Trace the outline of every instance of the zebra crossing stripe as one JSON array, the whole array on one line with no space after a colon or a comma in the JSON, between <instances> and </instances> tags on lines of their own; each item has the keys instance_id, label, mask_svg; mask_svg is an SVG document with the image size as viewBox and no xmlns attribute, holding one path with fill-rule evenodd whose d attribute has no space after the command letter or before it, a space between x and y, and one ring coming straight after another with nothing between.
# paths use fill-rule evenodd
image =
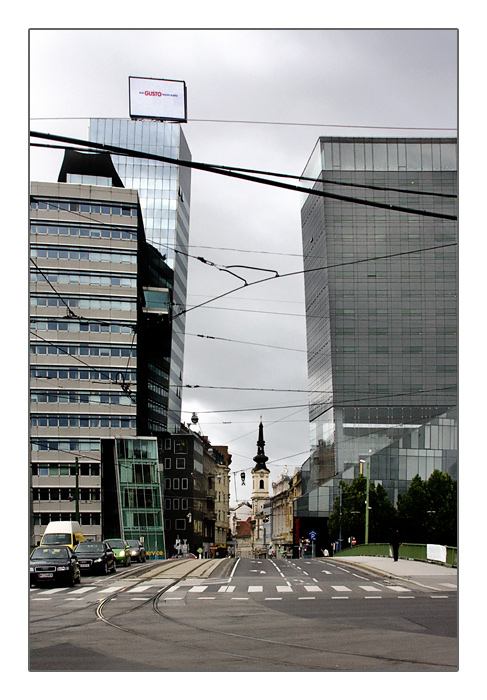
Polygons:
<instances>
[{"instance_id":1,"label":"zebra crossing stripe","mask_svg":"<svg viewBox=\"0 0 487 700\"><path fill-rule=\"evenodd\" d=\"M373 586L367 585L360 585L359 587L364 590L368 592L379 592L382 590L378 588Z\"/></svg>"}]
</instances>

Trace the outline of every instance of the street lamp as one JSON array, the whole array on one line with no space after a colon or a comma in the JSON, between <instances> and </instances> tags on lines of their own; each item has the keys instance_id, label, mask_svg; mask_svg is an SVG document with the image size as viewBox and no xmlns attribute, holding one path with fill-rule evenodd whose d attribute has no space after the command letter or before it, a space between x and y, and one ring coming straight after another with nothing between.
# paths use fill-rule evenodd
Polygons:
<instances>
[{"instance_id":1,"label":"street lamp","mask_svg":"<svg viewBox=\"0 0 487 700\"><path fill-rule=\"evenodd\" d=\"M364 464L366 464L366 488L365 511L365 538L364 540L365 544L368 544L369 536L369 501L370 479L370 460L366 460L360 459L361 473L363 473L362 469Z\"/></svg>"}]
</instances>

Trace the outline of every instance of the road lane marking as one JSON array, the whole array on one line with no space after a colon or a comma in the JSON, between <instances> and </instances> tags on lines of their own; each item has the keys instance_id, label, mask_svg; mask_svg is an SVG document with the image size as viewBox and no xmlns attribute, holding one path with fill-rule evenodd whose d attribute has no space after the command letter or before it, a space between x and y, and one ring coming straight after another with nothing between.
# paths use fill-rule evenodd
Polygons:
<instances>
[{"instance_id":1,"label":"road lane marking","mask_svg":"<svg viewBox=\"0 0 487 700\"><path fill-rule=\"evenodd\" d=\"M111 593L119 590L125 587L123 586L113 586L109 587L98 592L101 593Z\"/></svg>"},{"instance_id":2,"label":"road lane marking","mask_svg":"<svg viewBox=\"0 0 487 700\"><path fill-rule=\"evenodd\" d=\"M311 592L322 592L322 589L318 586L309 585L305 585L304 587L306 591Z\"/></svg>"},{"instance_id":3,"label":"road lane marking","mask_svg":"<svg viewBox=\"0 0 487 700\"><path fill-rule=\"evenodd\" d=\"M88 587L83 587L69 592L68 595L83 595L94 590L96 590L96 586L86 586Z\"/></svg>"},{"instance_id":4,"label":"road lane marking","mask_svg":"<svg viewBox=\"0 0 487 700\"><path fill-rule=\"evenodd\" d=\"M332 599L349 599L349 597L347 596L332 596Z\"/></svg>"},{"instance_id":5,"label":"road lane marking","mask_svg":"<svg viewBox=\"0 0 487 700\"><path fill-rule=\"evenodd\" d=\"M363 598L368 599L382 599L382 596L366 596Z\"/></svg>"},{"instance_id":6,"label":"road lane marking","mask_svg":"<svg viewBox=\"0 0 487 700\"><path fill-rule=\"evenodd\" d=\"M281 586L277 585L276 588L277 592L281 592L285 593L289 592L292 593L293 591L293 589L289 586Z\"/></svg>"},{"instance_id":7,"label":"road lane marking","mask_svg":"<svg viewBox=\"0 0 487 700\"><path fill-rule=\"evenodd\" d=\"M404 587L393 585L389 585L385 588L398 592L411 592L411 589L406 588Z\"/></svg>"},{"instance_id":8,"label":"road lane marking","mask_svg":"<svg viewBox=\"0 0 487 700\"><path fill-rule=\"evenodd\" d=\"M437 599L448 599L449 596L445 595L431 595L430 598Z\"/></svg>"},{"instance_id":9,"label":"road lane marking","mask_svg":"<svg viewBox=\"0 0 487 700\"><path fill-rule=\"evenodd\" d=\"M231 593L234 592L235 588L235 586L233 585L223 585L219 588L218 592L227 592Z\"/></svg>"},{"instance_id":10,"label":"road lane marking","mask_svg":"<svg viewBox=\"0 0 487 700\"><path fill-rule=\"evenodd\" d=\"M188 591L191 593L201 593L205 591L208 587L207 585L195 585Z\"/></svg>"},{"instance_id":11,"label":"road lane marking","mask_svg":"<svg viewBox=\"0 0 487 700\"><path fill-rule=\"evenodd\" d=\"M380 592L381 589L375 587L370 585L360 585L359 587L364 590L368 592Z\"/></svg>"},{"instance_id":12,"label":"road lane marking","mask_svg":"<svg viewBox=\"0 0 487 700\"><path fill-rule=\"evenodd\" d=\"M351 589L346 586L331 586L335 591L340 592L351 592Z\"/></svg>"},{"instance_id":13,"label":"road lane marking","mask_svg":"<svg viewBox=\"0 0 487 700\"><path fill-rule=\"evenodd\" d=\"M198 599L201 600L215 600L215 597L209 596L199 596Z\"/></svg>"},{"instance_id":14,"label":"road lane marking","mask_svg":"<svg viewBox=\"0 0 487 700\"><path fill-rule=\"evenodd\" d=\"M232 597L231 600L249 600L249 598L247 597Z\"/></svg>"},{"instance_id":15,"label":"road lane marking","mask_svg":"<svg viewBox=\"0 0 487 700\"><path fill-rule=\"evenodd\" d=\"M262 592L263 590L263 586L249 586L248 589L248 593L255 592Z\"/></svg>"},{"instance_id":16,"label":"road lane marking","mask_svg":"<svg viewBox=\"0 0 487 700\"><path fill-rule=\"evenodd\" d=\"M316 598L311 596L309 597L298 597L298 600L315 600Z\"/></svg>"},{"instance_id":17,"label":"road lane marking","mask_svg":"<svg viewBox=\"0 0 487 700\"><path fill-rule=\"evenodd\" d=\"M282 597L267 597L263 600L282 600Z\"/></svg>"}]
</instances>

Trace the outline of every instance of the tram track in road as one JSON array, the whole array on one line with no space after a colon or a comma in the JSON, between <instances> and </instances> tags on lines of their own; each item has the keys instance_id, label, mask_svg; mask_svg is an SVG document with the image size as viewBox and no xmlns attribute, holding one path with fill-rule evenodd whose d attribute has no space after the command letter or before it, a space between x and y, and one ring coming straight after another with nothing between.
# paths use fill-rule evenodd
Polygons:
<instances>
[{"instance_id":1,"label":"tram track in road","mask_svg":"<svg viewBox=\"0 0 487 700\"><path fill-rule=\"evenodd\" d=\"M289 661L269 658L266 652L269 648L280 648L290 651L314 654L335 655L340 657L360 659L389 663L401 666L410 664L441 669L450 668L449 664L402 658L391 655L342 650L296 643L209 628L197 623L184 621L162 611L159 605L161 599L171 588L193 575L199 566L184 575L175 578L151 597L138 604L116 613L109 617L105 614L111 601L117 597L118 592L100 601L96 612L97 618L106 624L124 633L157 642L164 641L158 636L119 624L113 619L132 614L151 603L153 611L168 623L206 634L204 643L186 642L174 638L171 643L177 646L207 652L210 648L209 636L224 639L232 639L264 646L254 655L232 652L219 648L218 643L211 643L211 653L248 662L256 661L260 664L265 663L277 668L289 668ZM293 659L291 664L293 668L311 671L336 670L336 665L327 662L318 664L303 663ZM126 591L139 585L139 581L124 589ZM164 572L174 568L170 565Z\"/></svg>"},{"instance_id":2,"label":"tram track in road","mask_svg":"<svg viewBox=\"0 0 487 700\"><path fill-rule=\"evenodd\" d=\"M164 567L154 566L154 562L138 566L135 572L130 570L129 566L127 571L121 572L110 578L110 582L119 581L133 577L134 573L138 576L138 580L116 591L111 595L99 602L96 612L97 618L49 629L33 630L31 626L48 621L54 621L64 617L72 616L72 610L63 611L56 614L38 618L30 622L31 627L30 632L31 636L52 632L61 632L64 630L85 626L96 623L99 618L98 613L101 604L107 602L116 598L118 594L125 592L140 585L141 580L149 580L160 575L162 569L165 573L181 567L182 561L168 562L171 560L163 560L170 565ZM200 569L203 565L208 563L207 560L203 560L188 573L188 575ZM140 608L144 603L150 603L150 599L142 604L137 605L126 611L122 614L128 614ZM168 587L185 578L184 576L174 580ZM152 576L148 574L156 568Z\"/></svg>"}]
</instances>

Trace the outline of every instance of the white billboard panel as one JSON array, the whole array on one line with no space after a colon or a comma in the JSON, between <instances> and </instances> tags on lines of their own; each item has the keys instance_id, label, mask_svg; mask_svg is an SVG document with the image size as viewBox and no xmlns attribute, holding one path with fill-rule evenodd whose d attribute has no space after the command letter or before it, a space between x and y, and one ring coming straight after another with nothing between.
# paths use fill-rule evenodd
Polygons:
<instances>
[{"instance_id":1,"label":"white billboard panel","mask_svg":"<svg viewBox=\"0 0 487 700\"><path fill-rule=\"evenodd\" d=\"M187 122L186 109L186 86L184 81L176 81L161 79L129 77L129 113L131 118L143 118Z\"/></svg>"}]
</instances>

